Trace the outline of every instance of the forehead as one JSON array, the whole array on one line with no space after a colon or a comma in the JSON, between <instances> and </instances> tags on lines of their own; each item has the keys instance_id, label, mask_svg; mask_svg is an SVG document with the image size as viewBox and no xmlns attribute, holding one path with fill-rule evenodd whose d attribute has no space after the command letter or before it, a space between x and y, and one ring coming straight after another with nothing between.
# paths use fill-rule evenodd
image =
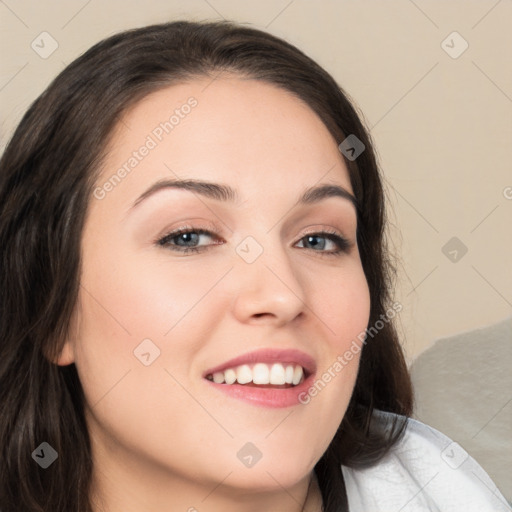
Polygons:
<instances>
[{"instance_id":1,"label":"forehead","mask_svg":"<svg viewBox=\"0 0 512 512\"><path fill-rule=\"evenodd\" d=\"M341 185L351 192L349 175L334 138L318 116L308 105L290 92L263 81L232 76L218 78L202 78L168 87L150 94L127 111L113 133L99 182L100 186L119 169L125 167L122 183L115 187L115 194L119 200L135 197L150 184L162 178L192 178L225 183L252 193L277 191L298 190L322 181Z\"/></svg>"}]
</instances>

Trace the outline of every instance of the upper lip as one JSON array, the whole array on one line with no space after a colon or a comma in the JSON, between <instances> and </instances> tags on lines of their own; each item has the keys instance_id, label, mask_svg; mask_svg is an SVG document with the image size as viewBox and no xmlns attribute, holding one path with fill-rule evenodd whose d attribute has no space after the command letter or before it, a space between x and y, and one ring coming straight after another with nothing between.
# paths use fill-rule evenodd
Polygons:
<instances>
[{"instance_id":1,"label":"upper lip","mask_svg":"<svg viewBox=\"0 0 512 512\"><path fill-rule=\"evenodd\" d=\"M216 372L219 372L245 364L258 363L288 363L301 365L305 371L306 376L316 373L316 364L314 359L307 354L299 350L293 349L259 349L234 358L219 365L209 369L203 373L203 378Z\"/></svg>"}]
</instances>

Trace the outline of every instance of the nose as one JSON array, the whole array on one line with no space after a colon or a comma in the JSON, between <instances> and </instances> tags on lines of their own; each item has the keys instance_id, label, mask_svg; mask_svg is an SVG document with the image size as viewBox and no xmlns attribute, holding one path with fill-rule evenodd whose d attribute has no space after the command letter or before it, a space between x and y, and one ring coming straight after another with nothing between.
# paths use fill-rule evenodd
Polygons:
<instances>
[{"instance_id":1,"label":"nose","mask_svg":"<svg viewBox=\"0 0 512 512\"><path fill-rule=\"evenodd\" d=\"M289 258L282 247L276 248L265 247L263 252L257 260L250 264L240 259L237 263L236 276L233 276L236 289L233 310L235 316L240 322L245 323L261 324L265 323L277 326L282 326L304 315L307 310L305 288L296 269L293 268Z\"/></svg>"}]
</instances>

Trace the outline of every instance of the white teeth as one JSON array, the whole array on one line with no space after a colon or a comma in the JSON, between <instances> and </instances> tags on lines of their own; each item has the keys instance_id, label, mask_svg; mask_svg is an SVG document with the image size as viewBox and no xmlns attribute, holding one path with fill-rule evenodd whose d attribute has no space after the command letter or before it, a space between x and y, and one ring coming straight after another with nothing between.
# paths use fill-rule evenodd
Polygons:
<instances>
[{"instance_id":1,"label":"white teeth","mask_svg":"<svg viewBox=\"0 0 512 512\"><path fill-rule=\"evenodd\" d=\"M239 383L241 384L245 384L253 381L253 376L251 368L247 365L243 365L238 367L236 371L238 384Z\"/></svg>"},{"instance_id":2,"label":"white teeth","mask_svg":"<svg viewBox=\"0 0 512 512\"><path fill-rule=\"evenodd\" d=\"M300 380L301 381L303 374L303 370L301 366L296 366L294 370L294 372L292 384L295 385L299 384Z\"/></svg>"},{"instance_id":3,"label":"white teeth","mask_svg":"<svg viewBox=\"0 0 512 512\"><path fill-rule=\"evenodd\" d=\"M270 383L270 374L269 369L267 365L263 363L257 363L252 370L253 376L252 380L254 384L261 384L265 385Z\"/></svg>"},{"instance_id":4,"label":"white teeth","mask_svg":"<svg viewBox=\"0 0 512 512\"><path fill-rule=\"evenodd\" d=\"M265 384L280 385L288 384L297 385L303 380L304 374L303 368L299 365L275 363L270 365L263 363L258 363L251 366L247 364L241 365L235 368L231 368L221 372L216 372L207 378L218 384L231 384L235 383L244 384L251 383L265 385Z\"/></svg>"},{"instance_id":5,"label":"white teeth","mask_svg":"<svg viewBox=\"0 0 512 512\"><path fill-rule=\"evenodd\" d=\"M216 383L224 383L224 372L215 372L213 375L213 381Z\"/></svg>"},{"instance_id":6,"label":"white teeth","mask_svg":"<svg viewBox=\"0 0 512 512\"><path fill-rule=\"evenodd\" d=\"M231 369L229 369L224 372L224 376L226 384L232 384L237 381L235 380L237 379L235 370Z\"/></svg>"},{"instance_id":7,"label":"white teeth","mask_svg":"<svg viewBox=\"0 0 512 512\"><path fill-rule=\"evenodd\" d=\"M293 381L294 367L293 365L288 365L286 366L285 375L285 382L288 384L292 384Z\"/></svg>"},{"instance_id":8,"label":"white teeth","mask_svg":"<svg viewBox=\"0 0 512 512\"><path fill-rule=\"evenodd\" d=\"M282 364L273 364L270 373L270 383L276 385L284 385L285 383L285 370Z\"/></svg>"}]
</instances>

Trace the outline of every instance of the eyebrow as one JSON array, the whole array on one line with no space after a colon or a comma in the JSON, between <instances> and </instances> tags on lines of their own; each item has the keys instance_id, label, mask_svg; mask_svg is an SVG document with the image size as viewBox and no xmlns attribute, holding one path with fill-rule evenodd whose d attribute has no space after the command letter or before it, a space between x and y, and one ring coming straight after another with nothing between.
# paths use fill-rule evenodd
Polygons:
<instances>
[{"instance_id":1,"label":"eyebrow","mask_svg":"<svg viewBox=\"0 0 512 512\"><path fill-rule=\"evenodd\" d=\"M239 197L236 190L227 185L191 179L164 179L158 181L153 184L144 192L139 196L129 209L127 213L131 211L144 200L161 190L168 189L178 189L187 190L193 192L209 199L226 202L233 202L237 201ZM296 205L309 205L317 203L325 199L333 197L339 197L349 201L358 212L358 202L355 196L343 187L339 185L327 184L322 184L306 189L297 201Z\"/></svg>"}]
</instances>

